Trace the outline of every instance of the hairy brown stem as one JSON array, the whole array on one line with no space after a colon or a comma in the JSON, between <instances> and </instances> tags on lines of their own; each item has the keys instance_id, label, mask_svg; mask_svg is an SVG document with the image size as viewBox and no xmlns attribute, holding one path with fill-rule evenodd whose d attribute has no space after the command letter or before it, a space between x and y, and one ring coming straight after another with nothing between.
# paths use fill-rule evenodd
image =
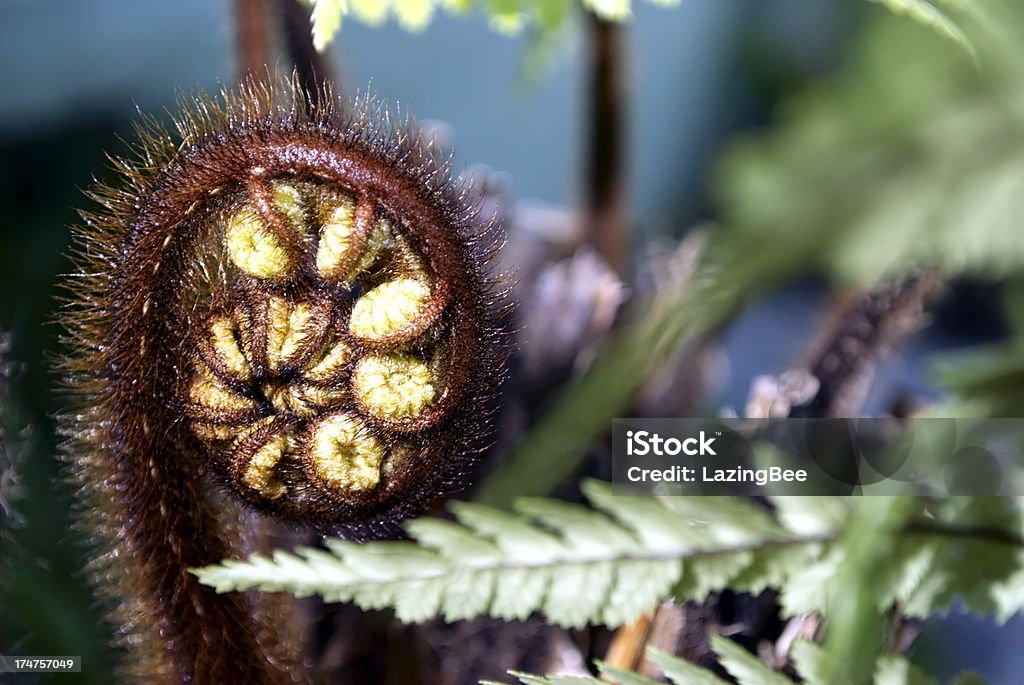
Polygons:
<instances>
[{"instance_id":1,"label":"hairy brown stem","mask_svg":"<svg viewBox=\"0 0 1024 685\"><path fill-rule=\"evenodd\" d=\"M624 38L625 28L620 24L602 19L587 11L588 54L586 67L589 79L588 106L589 124L586 159L584 211L585 241L592 245L620 275L625 273L629 260L627 143L627 80Z\"/></svg>"},{"instance_id":2,"label":"hairy brown stem","mask_svg":"<svg viewBox=\"0 0 1024 685\"><path fill-rule=\"evenodd\" d=\"M301 86L309 93L314 94L322 92L324 85L330 83L335 93L341 93L341 86L324 54L317 51L313 44L310 11L308 6L298 0L273 0L281 17L285 46Z\"/></svg>"},{"instance_id":3,"label":"hairy brown stem","mask_svg":"<svg viewBox=\"0 0 1024 685\"><path fill-rule=\"evenodd\" d=\"M481 218L473 198L412 127L380 132L375 125L379 112L363 102L351 109L326 93L318 105L294 82L248 82L222 104L201 100L176 123L181 143L159 128L141 129L136 160L116 160L122 184L91 193L102 206L78 232L77 270L64 323L70 351L61 367L77 402L60 419L83 498L82 525L106 546L92 569L130 651L124 674L130 682L189 683L271 683L304 677L279 612L249 595L219 595L198 583L189 570L235 556L241 544L264 545L262 521L253 511L314 530L358 537L393 535L402 520L460 487L489 437L496 378L502 377L502 334L497 325L502 296L485 267L500 239L500 226ZM349 240L363 230L369 240Z\"/></svg>"},{"instance_id":4,"label":"hairy brown stem","mask_svg":"<svg viewBox=\"0 0 1024 685\"><path fill-rule=\"evenodd\" d=\"M267 67L271 60L271 24L266 0L234 0L236 20L236 50L237 58L236 69L239 81L252 77L261 77L266 74Z\"/></svg>"},{"instance_id":5,"label":"hairy brown stem","mask_svg":"<svg viewBox=\"0 0 1024 685\"><path fill-rule=\"evenodd\" d=\"M862 404L873 372L880 359L890 348L919 327L927 307L943 288L944 280L936 272L924 272L909 276L866 293L847 296L841 300L821 341L806 363L806 368L820 382L819 390L812 400L798 409L800 414L827 417L855 416Z\"/></svg>"}]
</instances>

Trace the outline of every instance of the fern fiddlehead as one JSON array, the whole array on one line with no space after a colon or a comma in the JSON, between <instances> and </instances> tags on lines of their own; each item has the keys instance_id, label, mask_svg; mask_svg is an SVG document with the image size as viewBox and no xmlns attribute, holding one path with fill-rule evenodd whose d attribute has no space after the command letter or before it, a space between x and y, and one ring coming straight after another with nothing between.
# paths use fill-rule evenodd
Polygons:
<instances>
[{"instance_id":1,"label":"fern fiddlehead","mask_svg":"<svg viewBox=\"0 0 1024 685\"><path fill-rule=\"evenodd\" d=\"M236 502L273 518L357 538L391 534L403 518L459 486L486 438L495 378L501 375L497 290L486 269L499 228L478 218L471 189L450 176L446 162L409 127L384 131L375 123L389 116L365 103L348 113L325 92L311 97L292 84L244 87L220 106L201 99L176 123L180 142L151 123L142 128L135 161L115 160L123 185L92 192L104 210L88 215L78 235L77 266L65 323L72 350L64 364L69 388L79 396L77 409L62 417L67 449L86 492L83 515L107 545L96 576L122 608L114 620L127 625L137 672L163 682L271 682L289 678L288 657L271 655L259 639L267 623L243 596L218 597L197 583L187 569L225 558L235 545L227 523Z\"/></svg>"}]
</instances>

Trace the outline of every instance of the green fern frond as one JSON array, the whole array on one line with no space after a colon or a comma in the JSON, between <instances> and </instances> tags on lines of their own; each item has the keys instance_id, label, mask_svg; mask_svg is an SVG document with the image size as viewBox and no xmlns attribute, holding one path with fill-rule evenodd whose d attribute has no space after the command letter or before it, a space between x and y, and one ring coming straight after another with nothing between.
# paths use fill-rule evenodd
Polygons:
<instances>
[{"instance_id":1,"label":"green fern frond","mask_svg":"<svg viewBox=\"0 0 1024 685\"><path fill-rule=\"evenodd\" d=\"M554 623L574 627L594 621L614 626L633 620L673 594L696 598L723 587L734 576L751 566L755 550L804 543L756 508L725 501L702 508L687 504L675 512L647 498L613 497L607 487L591 484L587 489L593 503L605 512L551 500L531 499L520 502L516 514L466 502L452 505L455 522L428 518L410 522L407 529L415 542L381 542L362 545L338 540L327 541L328 550L299 549L294 554L280 551L271 558L259 556L196 570L201 581L223 591L257 588L270 591L286 590L299 595L319 594L329 601L352 601L365 608L393 607L400 619L412 623L440 616L450 621L485 614L504 619L520 619L540 610Z\"/></svg>"},{"instance_id":2,"label":"green fern frond","mask_svg":"<svg viewBox=\"0 0 1024 685\"><path fill-rule=\"evenodd\" d=\"M509 674L525 685L606 685L610 682L619 685L657 685L661 682L633 672L613 667L598 660L597 665L602 678L554 675L545 677L517 672ZM675 685L729 685L707 670L655 648L648 648L646 658L660 670L665 678ZM713 648L722 660L733 659L736 664L751 662L748 672L759 677L778 677L783 685L792 685L792 681L777 675L731 641L714 636L712 640ZM765 685L774 685L773 680L761 680L751 681ZM485 680L481 685L502 685ZM737 671L743 671L743 667L737 667ZM744 681L740 680L741 685L745 685ZM736 672L730 671L735 677Z\"/></svg>"},{"instance_id":3,"label":"green fern frond","mask_svg":"<svg viewBox=\"0 0 1024 685\"><path fill-rule=\"evenodd\" d=\"M463 14L477 8L486 15L492 28L500 33L514 33L529 23L545 32L557 30L571 13L573 3L569 0L307 0L312 6L312 26L315 46L319 50L324 50L340 30L343 17L350 15L365 23L376 27L392 15L402 27L409 31L420 31L428 26L438 9L443 9L455 14ZM632 0L584 0L583 6L601 18L611 21L624 21L632 15ZM679 0L649 0L654 4L669 6L678 4Z\"/></svg>"},{"instance_id":4,"label":"green fern frond","mask_svg":"<svg viewBox=\"0 0 1024 685\"><path fill-rule=\"evenodd\" d=\"M731 640L716 635L711 637L711 646L718 656L721 664L736 680L741 685L792 685L792 681L788 678L771 670L759 659Z\"/></svg>"},{"instance_id":5,"label":"green fern frond","mask_svg":"<svg viewBox=\"0 0 1024 685\"><path fill-rule=\"evenodd\" d=\"M418 31L427 27L438 7L461 15L478 5L488 17L492 28L500 32L515 32L526 23L532 23L547 31L556 29L570 12L571 3L565 0L424 0L307 0L312 6L312 29L316 48L323 51L341 29L343 17L349 14L369 25L380 25L390 14L408 31ZM974 49L966 33L950 16L926 0L870 0L933 29L974 55ZM625 21L632 16L632 0L583 0L583 6L603 19L611 21ZM964 15L979 19L985 16L974 0L944 0L944 4ZM674 7L680 0L648 0L654 4Z\"/></svg>"},{"instance_id":6,"label":"green fern frond","mask_svg":"<svg viewBox=\"0 0 1024 685\"><path fill-rule=\"evenodd\" d=\"M504 619L521 619L538 610L556 624L576 627L592 622L615 626L633 620L670 596L699 599L737 579L748 586L765 585L786 575L785 569L806 562L820 541L817 537L801 537L787 530L766 512L744 502L712 497L693 502L681 497L668 507L651 498L613 496L607 486L591 483L585 488L596 510L551 500L529 499L519 502L515 514L467 502L452 505L455 521L424 518L407 524L413 542L381 542L362 545L338 540L327 541L328 551L301 548L294 553L279 551L271 558L259 556L196 570L201 581L221 591L252 589L322 595L327 601L351 601L367 609L393 607L401 620L413 623L440 616L452 621L484 614ZM782 548L792 548L789 555L776 554Z\"/></svg>"},{"instance_id":7,"label":"green fern frond","mask_svg":"<svg viewBox=\"0 0 1024 685\"><path fill-rule=\"evenodd\" d=\"M199 580L221 592L240 590L286 591L301 596L316 594L331 602L352 602L366 609L392 608L403 622L419 622L439 616L451 621L485 615L512 621L540 611L553 623L574 627L596 622L611 626L628 623L668 598L697 601L725 588L756 593L767 587L780 588L784 613L828 612L829 598L845 549L841 545L847 519L877 498L824 499L789 497L775 499L776 514L745 501L721 497L655 498L614 496L606 484L589 483L584 487L594 508L541 499L522 500L513 513L471 503L453 504L454 521L425 518L407 524L412 541L359 543L328 539L327 550L306 548L196 569ZM962 503L932 507L926 526L896 531L901 541L876 577L878 608L898 602L917 616L945 607L959 597L968 607L1005 616L1016 612L1024 601L1024 573L1020 558L1024 544L1012 536L1022 528L1018 511ZM1005 530L1006 539L977 539L939 526L942 521L966 522L989 535L996 529ZM972 559L985 559L984 568L974 568Z\"/></svg>"},{"instance_id":8,"label":"green fern frond","mask_svg":"<svg viewBox=\"0 0 1024 685\"><path fill-rule=\"evenodd\" d=\"M925 0L870 0L885 6L891 11L909 18L936 31L974 55L974 49L968 37L956 22L933 4ZM974 5L973 0L960 0L955 3L964 12L969 11Z\"/></svg>"},{"instance_id":9,"label":"green fern frond","mask_svg":"<svg viewBox=\"0 0 1024 685\"><path fill-rule=\"evenodd\" d=\"M733 145L720 166L718 190L735 250L751 244L768 251L772 240L813 245L821 265L845 281L862 285L918 267L940 268L949 274L970 273L987 279L1019 274L1024 267L1024 250L1018 236L1017 200L1023 187L1020 145L1021 118L1015 104L1021 100L1021 34L1024 16L1020 3L998 0L984 2L947 1L951 15L965 16L974 24L999 26L977 45L982 69L927 31L907 31L903 23L885 17L871 23L840 75L788 103L781 120L770 135L758 135Z\"/></svg>"},{"instance_id":10,"label":"green fern frond","mask_svg":"<svg viewBox=\"0 0 1024 685\"><path fill-rule=\"evenodd\" d=\"M759 659L731 640L716 635L711 637L711 646L723 668L741 685L793 685L794 681L770 668ZM574 676L540 676L514 672L510 674L524 685L605 685L610 682L616 685L656 685L660 682L638 674L610 667L598 661L597 666L603 679ZM656 666L670 683L677 685L727 685L727 682L705 669L650 647L647 651L647 660ZM827 655L822 647L806 641L798 641L793 645L791 655L800 679L807 685L834 685L837 681L823 676L820 667ZM879 660L874 669L874 685L934 685L934 681L928 678L906 660L898 657L888 656ZM984 685L984 681L972 674L966 677L978 680L964 680L964 685ZM486 681L482 685L502 685Z\"/></svg>"}]
</instances>

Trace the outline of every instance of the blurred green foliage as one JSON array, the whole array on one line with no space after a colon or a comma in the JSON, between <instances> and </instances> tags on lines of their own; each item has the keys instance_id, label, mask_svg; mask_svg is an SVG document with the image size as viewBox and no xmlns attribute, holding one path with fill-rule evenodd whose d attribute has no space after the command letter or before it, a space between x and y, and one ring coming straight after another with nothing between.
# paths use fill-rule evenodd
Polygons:
<instances>
[{"instance_id":1,"label":"blurred green foliage","mask_svg":"<svg viewBox=\"0 0 1024 685\"><path fill-rule=\"evenodd\" d=\"M460 15L477 9L488 17L491 27L498 32L514 33L526 27L548 36L562 27L573 11L575 3L571 0L305 0L312 8L312 27L314 44L319 51L325 49L341 29L344 17L350 16L376 27L392 16L409 32L426 29L439 7ZM990 18L985 7L986 0L939 0L938 4L947 9L948 13L927 0L870 0L933 30L974 56L975 49L971 39L958 22L963 19L989 24ZM632 0L580 0L579 5L604 20L622 22L632 15ZM676 6L680 0L648 0L653 3L665 6Z\"/></svg>"},{"instance_id":2,"label":"blurred green foliage","mask_svg":"<svg viewBox=\"0 0 1024 685\"><path fill-rule=\"evenodd\" d=\"M404 29L411 31L421 31L429 25L437 9L443 9L460 15L477 9L486 15L493 30L507 33L516 32L526 27L548 33L558 30L572 13L575 3L571 0L307 0L312 6L313 37L316 48L322 50L330 43L341 28L344 17L350 15L370 25L380 25L392 15ZM622 22L631 15L631 0L582 0L582 5L604 19ZM680 0L649 0L654 3L664 5L676 5Z\"/></svg>"},{"instance_id":3,"label":"blurred green foliage","mask_svg":"<svg viewBox=\"0 0 1024 685\"><path fill-rule=\"evenodd\" d=\"M790 685L793 681L770 668L756 657L732 641L719 635L713 635L710 641L711 647L727 672L741 685ZM523 685L601 685L608 682L618 685L657 685L665 680L656 680L597 662L603 679L565 676L542 677L518 673L513 673ZM675 685L727 685L731 682L718 677L709 671L655 649L648 649L647 659L656 666L667 681ZM796 672L807 685L832 685L839 682L855 682L844 675L843 680L834 680L824 673L822 665L828 658L828 653L814 643L801 640L793 644L793 658ZM876 685L935 685L935 681L924 676L905 659L889 656L867 665ZM968 685L958 680L955 685Z\"/></svg>"},{"instance_id":4,"label":"blurred green foliage","mask_svg":"<svg viewBox=\"0 0 1024 685\"><path fill-rule=\"evenodd\" d=\"M719 165L716 184L730 238L735 243L753 242L769 247L769 240L796 250L813 240L822 247L814 261L845 281L863 285L913 266L937 267L994 278L1019 272L1024 264L1024 243L1019 238L1019 198L1024 188L1024 17L1019 2L990 3L993 22L972 25L980 60L977 64L926 30L885 18L870 25L840 74L788 103L768 133L737 141Z\"/></svg>"},{"instance_id":5,"label":"blurred green foliage","mask_svg":"<svg viewBox=\"0 0 1024 685\"><path fill-rule=\"evenodd\" d=\"M1008 340L992 345L945 354L935 362L935 375L944 386L956 392L960 402L953 410L959 415L1009 417L1024 417L1024 297L1024 285L1018 276L1006 283L1006 318L1012 328Z\"/></svg>"},{"instance_id":6,"label":"blurred green foliage","mask_svg":"<svg viewBox=\"0 0 1024 685\"><path fill-rule=\"evenodd\" d=\"M988 279L1006 278L1024 272L1024 241L1020 237L1024 183L1024 6L1011 0L986 2L983 21L967 18L978 61L928 28L879 12L865 29L841 70L787 103L766 130L737 138L717 165L714 187L722 219L693 282L657 296L643 316L612 338L588 373L567 388L501 469L481 488L481 500L505 506L518 494L546 494L578 465L586 448L613 417L626 415L634 394L679 346L719 327L746 304L784 282L807 274L830 275L842 286L872 287L886 278L915 269L936 269L950 276L965 274Z\"/></svg>"},{"instance_id":7,"label":"blurred green foliage","mask_svg":"<svg viewBox=\"0 0 1024 685\"><path fill-rule=\"evenodd\" d=\"M908 16L915 21L934 30L960 45L973 53L973 46L970 40L954 19L927 0L871 0L885 6L895 13ZM986 16L982 8L983 0L938 0L938 4L946 7L959 14L968 15L975 19L982 19Z\"/></svg>"}]
</instances>

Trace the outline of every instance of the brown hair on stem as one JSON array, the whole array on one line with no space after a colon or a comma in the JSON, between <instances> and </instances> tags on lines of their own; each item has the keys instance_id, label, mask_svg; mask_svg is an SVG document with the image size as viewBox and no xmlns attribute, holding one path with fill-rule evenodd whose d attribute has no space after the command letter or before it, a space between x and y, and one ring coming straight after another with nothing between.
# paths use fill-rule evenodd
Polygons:
<instances>
[{"instance_id":1,"label":"brown hair on stem","mask_svg":"<svg viewBox=\"0 0 1024 685\"><path fill-rule=\"evenodd\" d=\"M495 220L478 216L477 197L410 123L394 126L390 112L366 99L349 108L324 89L313 97L293 81L245 85L218 103L204 97L186 103L174 136L150 121L139 127L134 159L113 159L120 182L90 191L101 210L83 213L84 225L76 229L75 271L65 283L70 294L63 317L68 353L60 366L76 405L60 417L66 452L82 492L81 521L103 548L92 569L129 653L123 669L132 682L288 682L301 676L295 655L274 646L274 623L245 595L217 595L197 582L188 569L220 561L236 551L244 510L326 533L362 538L393 535L402 520L463 486L475 459L488 442L496 387L503 375L503 292L487 266L502 237Z\"/></svg>"}]
</instances>

